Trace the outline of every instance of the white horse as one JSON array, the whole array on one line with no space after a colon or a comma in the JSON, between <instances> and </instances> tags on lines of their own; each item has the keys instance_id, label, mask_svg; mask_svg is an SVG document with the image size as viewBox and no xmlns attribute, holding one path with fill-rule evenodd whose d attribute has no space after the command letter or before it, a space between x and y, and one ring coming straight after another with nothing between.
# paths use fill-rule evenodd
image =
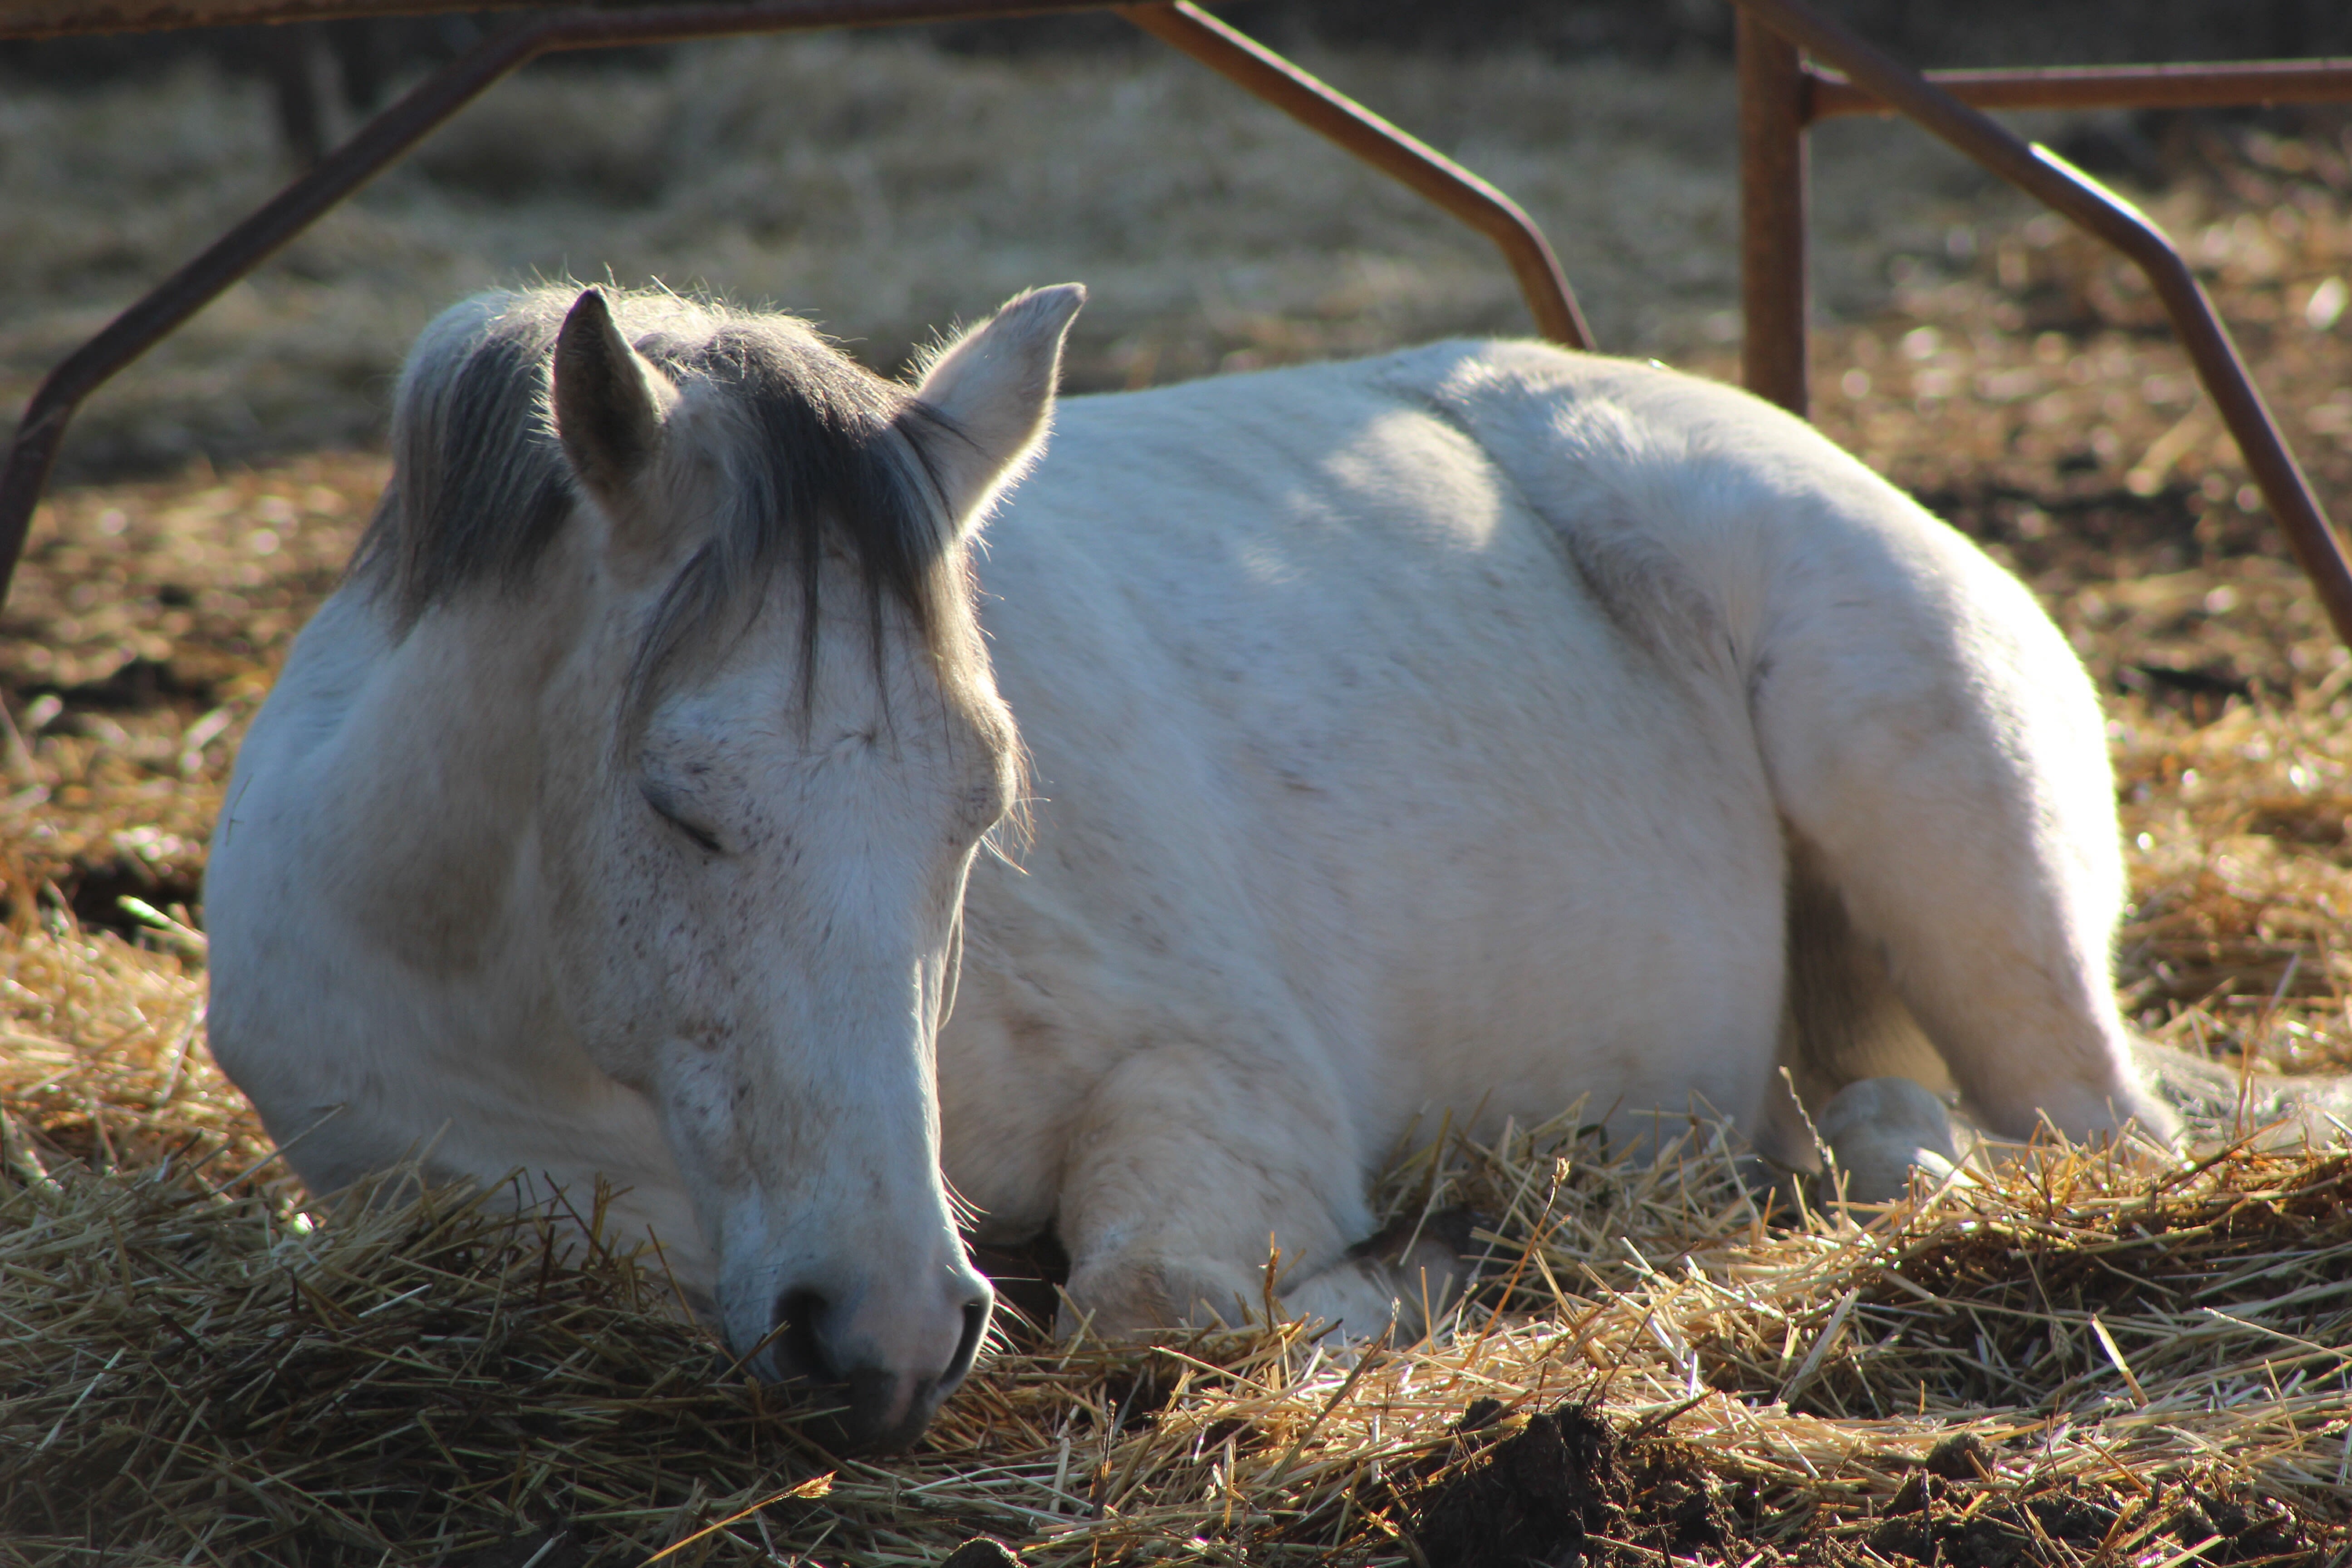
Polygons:
<instances>
[{"instance_id":1,"label":"white horse","mask_svg":"<svg viewBox=\"0 0 2352 1568\"><path fill-rule=\"evenodd\" d=\"M1649 1110L1719 1112L1791 1164L1813 1148L1787 1081L1813 1106L1874 1073L1945 1085L1996 1135L2171 1126L2135 1076L2108 968L2123 885L2099 708L2076 658L2018 582L1800 422L1719 384L1523 342L1464 344L1065 404L1043 464L1062 338L1082 290L1028 293L939 353L911 390L861 371L797 321L598 290L484 295L428 330L400 385L393 483L347 582L304 634L244 747L209 862L213 1047L313 1188L331 1191L422 1150L437 1173L616 1191L613 1224L656 1236L676 1275L762 1373L839 1386L849 1441L907 1439L971 1365L991 1304L962 1240L1059 1234L1072 1310L1108 1331L1201 1318L1261 1300L1270 1242L1282 1252L1286 1308L1370 1331L1419 1288L1354 1247L1373 1228L1366 1184L1414 1119L1531 1122L1583 1100L1636 1134Z\"/></svg>"}]
</instances>

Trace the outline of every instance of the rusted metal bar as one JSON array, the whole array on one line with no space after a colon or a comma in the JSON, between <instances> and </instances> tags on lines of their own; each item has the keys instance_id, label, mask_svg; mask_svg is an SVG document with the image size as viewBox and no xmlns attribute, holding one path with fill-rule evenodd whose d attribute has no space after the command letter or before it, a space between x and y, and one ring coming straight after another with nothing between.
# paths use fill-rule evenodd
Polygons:
<instances>
[{"instance_id":1,"label":"rusted metal bar","mask_svg":"<svg viewBox=\"0 0 2352 1568\"><path fill-rule=\"evenodd\" d=\"M1929 71L1924 79L1964 103L1981 109L2133 108L2193 108L2352 100L2352 58L2305 61L2280 60L2181 65L2133 65L2034 69ZM1894 111L1881 100L1838 74L1811 70L1807 81L1807 119L1812 121L1850 114L1886 114Z\"/></svg>"},{"instance_id":2,"label":"rusted metal bar","mask_svg":"<svg viewBox=\"0 0 2352 1568\"><path fill-rule=\"evenodd\" d=\"M52 369L29 399L0 470L0 603L4 603L35 511L72 415L95 390L504 76L541 51L550 28L526 26L491 40L428 78L243 222L143 296Z\"/></svg>"},{"instance_id":3,"label":"rusted metal bar","mask_svg":"<svg viewBox=\"0 0 2352 1568\"><path fill-rule=\"evenodd\" d=\"M110 32L128 32L269 24L370 16L416 15L436 12L515 9L541 4L543 0L0 0L0 38L36 38Z\"/></svg>"},{"instance_id":4,"label":"rusted metal bar","mask_svg":"<svg viewBox=\"0 0 2352 1568\"><path fill-rule=\"evenodd\" d=\"M1219 72L1485 234L1498 247L1512 268L1541 335L1580 350L1593 347L1593 338L1549 242L1522 208L1488 183L1186 0L1114 6L1124 18Z\"/></svg>"},{"instance_id":5,"label":"rusted metal bar","mask_svg":"<svg viewBox=\"0 0 2352 1568\"><path fill-rule=\"evenodd\" d=\"M1735 0L1743 11L1841 70L1853 84L2120 250L2146 273L2234 439L2341 640L2352 647L2352 574L2342 548L2210 300L2176 247L2143 214L2044 147L2030 144L1798 0Z\"/></svg>"},{"instance_id":6,"label":"rusted metal bar","mask_svg":"<svg viewBox=\"0 0 2352 1568\"><path fill-rule=\"evenodd\" d=\"M1809 274L1807 247L1807 148L1803 117L1806 83L1796 47L1743 11L1736 17L1736 36L1741 204L1742 381L1748 390L1801 416L1809 413Z\"/></svg>"},{"instance_id":7,"label":"rusted metal bar","mask_svg":"<svg viewBox=\"0 0 2352 1568\"><path fill-rule=\"evenodd\" d=\"M544 53L762 33L1101 9L1104 0L744 0L583 13L519 25L435 73L273 199L128 309L52 370L30 399L0 468L0 605L4 604L33 518L69 420L90 394L505 76ZM1510 260L1545 335L1585 348L1591 340L1544 237L1507 196L1261 47L1188 6L1122 7L1148 14L1132 19L1210 63L1496 239Z\"/></svg>"}]
</instances>

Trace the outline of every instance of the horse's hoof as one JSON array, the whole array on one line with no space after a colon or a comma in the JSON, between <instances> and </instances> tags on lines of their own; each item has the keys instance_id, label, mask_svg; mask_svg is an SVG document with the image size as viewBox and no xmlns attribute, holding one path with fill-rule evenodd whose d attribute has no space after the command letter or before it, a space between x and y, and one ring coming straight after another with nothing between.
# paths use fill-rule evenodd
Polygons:
<instances>
[{"instance_id":1,"label":"horse's hoof","mask_svg":"<svg viewBox=\"0 0 2352 1568\"><path fill-rule=\"evenodd\" d=\"M1814 1125L1829 1147L1843 1182L1845 1200L1856 1204L1882 1204L1901 1198L1908 1192L1913 1170L1920 1170L1937 1182L1950 1175L1960 1163L1950 1119L1941 1100L1908 1077L1880 1077L1855 1081L1838 1092L1819 1113Z\"/></svg>"},{"instance_id":2,"label":"horse's hoof","mask_svg":"<svg viewBox=\"0 0 2352 1568\"><path fill-rule=\"evenodd\" d=\"M1403 1215L1350 1248L1345 1258L1389 1291L1401 1336L1408 1342L1427 1335L1478 1279L1483 1260L1475 1232L1488 1222L1466 1205L1456 1205L1426 1214Z\"/></svg>"},{"instance_id":3,"label":"horse's hoof","mask_svg":"<svg viewBox=\"0 0 2352 1568\"><path fill-rule=\"evenodd\" d=\"M1391 1266L1401 1305L1399 1325L1416 1340L1435 1331L1452 1307L1478 1281L1483 1260L1474 1235L1484 1221L1468 1206L1455 1206L1430 1215L1423 1220L1419 1237L1396 1253Z\"/></svg>"},{"instance_id":4,"label":"horse's hoof","mask_svg":"<svg viewBox=\"0 0 2352 1568\"><path fill-rule=\"evenodd\" d=\"M1350 1259L1371 1259L1395 1268L1410 1258L1434 1263L1443 1260L1450 1264L1476 1251L1474 1234L1486 1221L1467 1205L1456 1205L1423 1215L1402 1215L1378 1232L1349 1247L1346 1257Z\"/></svg>"}]
</instances>

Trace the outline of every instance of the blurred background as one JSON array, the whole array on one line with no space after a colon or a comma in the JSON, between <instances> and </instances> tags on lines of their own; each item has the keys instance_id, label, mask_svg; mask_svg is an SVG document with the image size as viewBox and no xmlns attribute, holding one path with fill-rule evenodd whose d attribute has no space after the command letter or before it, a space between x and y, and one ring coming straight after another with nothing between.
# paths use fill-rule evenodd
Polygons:
<instances>
[{"instance_id":1,"label":"blurred background","mask_svg":"<svg viewBox=\"0 0 2352 1568\"><path fill-rule=\"evenodd\" d=\"M450 300L493 283L565 276L707 289L814 316L877 369L894 370L935 330L976 317L1021 287L1077 278L1093 290L1075 339L1074 386L1116 388L1457 334L1528 331L1510 276L1484 241L1216 78L1107 16L681 46L542 60L510 79L89 404L63 455L61 481L123 478L380 441L390 380L416 330ZM1223 13L1502 186L1548 231L1607 349L1724 366L1738 335L1730 8L1713 0L1430 5L1402 0L1260 0ZM0 405L17 408L47 366L415 77L514 18L508 13L0 45ZM2032 210L1904 124L1844 120L1815 132L1815 289L1823 325L1871 321L1921 289L1994 265L1993 239ZM1922 65L2218 58L2352 50L2352 7L2314 1L1928 4L1848 0L1829 9ZM2252 136L2312 140L2340 167L2340 126L2292 116L2106 115L2024 121L2088 167L2153 195L2215 180Z\"/></svg>"}]
</instances>

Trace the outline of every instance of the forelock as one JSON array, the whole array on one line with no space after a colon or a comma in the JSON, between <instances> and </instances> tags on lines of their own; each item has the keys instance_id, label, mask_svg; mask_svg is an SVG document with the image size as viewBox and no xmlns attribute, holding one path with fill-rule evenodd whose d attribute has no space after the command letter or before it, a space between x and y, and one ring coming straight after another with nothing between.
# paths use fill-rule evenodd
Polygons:
<instances>
[{"instance_id":1,"label":"forelock","mask_svg":"<svg viewBox=\"0 0 2352 1568\"><path fill-rule=\"evenodd\" d=\"M889 609L902 610L930 650L951 700L986 677L966 597L965 564L921 441L961 437L904 386L861 368L804 322L656 291L605 290L621 332L712 418L697 420L699 445L718 467L719 507L647 616L631 676L631 708L643 702L683 649L744 626L782 576L799 589L803 693L817 679L822 564L829 543L853 561L878 672ZM423 333L401 376L393 425L394 474L353 563L353 577L389 600L403 633L436 605L475 592L529 593L537 568L577 512L577 485L555 430L549 377L553 344L579 289L556 287L479 295L446 311Z\"/></svg>"}]
</instances>

